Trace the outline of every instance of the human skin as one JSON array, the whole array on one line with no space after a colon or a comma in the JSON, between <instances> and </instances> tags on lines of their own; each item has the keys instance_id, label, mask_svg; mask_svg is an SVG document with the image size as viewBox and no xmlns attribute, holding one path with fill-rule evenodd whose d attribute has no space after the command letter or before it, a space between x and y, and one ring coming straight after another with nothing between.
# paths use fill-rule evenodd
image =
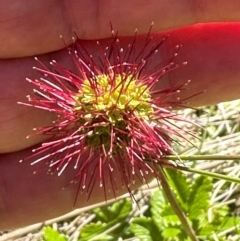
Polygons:
<instances>
[{"instance_id":1,"label":"human skin","mask_svg":"<svg viewBox=\"0 0 240 241\"><path fill-rule=\"evenodd\" d=\"M75 31L80 39L89 40L84 42L93 52L97 51L95 39L102 39L103 44L110 35L110 22L119 33L122 44L131 42L134 29L138 28L138 33L144 35L138 38L143 42L153 20L154 41L160 41L165 35L169 36L162 46L161 56L163 60L172 53L175 46L181 43L182 47L176 60L180 63L187 60L188 64L166 75L160 84L166 87L191 79L186 91L181 92L179 96L183 99L188 96L203 91L203 93L190 99L187 104L193 106L212 104L238 98L240 94L240 22L240 4L239 0L219 1L198 0L192 1L183 0L161 1L157 0L147 1L143 0L121 1L98 1L98 5L93 1L70 0L72 1L46 0L33 1L19 0L11 1L11 6L7 0L0 0L0 113L0 186L0 230L10 229L46 220L71 211L76 193L76 185L71 185L62 192L62 188L72 177L73 171L70 167L59 177L55 175L46 175L46 166L32 166L26 161L21 164L17 161L31 154L31 148L45 140L46 136L35 136L26 140L27 135L31 134L34 127L50 124L54 118L53 114L33 108L17 105L17 101L26 101L25 96L32 93L33 86L26 82L25 77L34 78L39 75L31 68L37 64L32 56L37 56L47 65L52 58L58 60L61 64L70 69L75 68L67 55L59 35L63 35L64 41L70 44ZM93 204L104 200L103 190L96 185L88 202L85 193L79 194L75 208ZM119 188L118 196L125 193L126 189ZM138 182L131 188L133 189L142 184ZM31 174L36 170L38 171L35 175ZM115 170L116 177L120 174ZM108 193L108 198L113 197Z\"/></svg>"}]
</instances>

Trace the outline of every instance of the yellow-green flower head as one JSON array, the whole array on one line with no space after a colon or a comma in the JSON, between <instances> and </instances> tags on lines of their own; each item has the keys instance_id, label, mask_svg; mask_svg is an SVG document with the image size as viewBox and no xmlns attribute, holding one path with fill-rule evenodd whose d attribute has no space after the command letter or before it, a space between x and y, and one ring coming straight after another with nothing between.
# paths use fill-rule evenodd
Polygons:
<instances>
[{"instance_id":1,"label":"yellow-green flower head","mask_svg":"<svg viewBox=\"0 0 240 241\"><path fill-rule=\"evenodd\" d=\"M120 111L122 110L127 112L134 111L139 117L147 120L149 115L149 114L153 113L153 109L151 106L151 96L149 90L147 86L141 83L131 75L127 75L124 73L121 75L111 76L103 74L96 76L96 80L97 86L93 87L88 79L84 80L82 87L76 97L76 105L75 109L80 110L84 109L86 112L99 111L105 111L108 116L110 122L115 123L118 121L123 120L123 116L120 114L116 116L114 115L113 110ZM77 103L81 103L79 107Z\"/></svg>"},{"instance_id":2,"label":"yellow-green flower head","mask_svg":"<svg viewBox=\"0 0 240 241\"><path fill-rule=\"evenodd\" d=\"M101 121L101 124L92 128L90 132L87 129L81 133L91 133L86 138L87 145L97 148L101 148L104 144L106 152L115 154L118 152L122 152L116 144L111 147L110 143L111 139L111 129L117 127L127 134L125 136L121 134L121 139L126 142L129 141L129 136L128 124L125 120L126 115L135 115L142 120L149 120L150 115L154 112L153 108L151 106L151 96L148 87L137 80L135 76L127 75L124 73L115 75L113 72L112 74L102 74L95 76L92 80L87 79L83 81L82 86L75 98L76 101L74 110L79 111L81 118L81 124L88 121L99 124L100 116L104 116ZM92 81L97 84L93 86ZM120 135L115 132L119 138Z\"/></svg>"},{"instance_id":3,"label":"yellow-green flower head","mask_svg":"<svg viewBox=\"0 0 240 241\"><path fill-rule=\"evenodd\" d=\"M140 47L136 48L136 39L124 50L116 36L114 36L109 48L105 48L98 43L99 51L98 55L93 55L77 40L74 47L68 49L79 72L74 73L66 69L55 61L50 62L55 70L51 70L40 62L43 68L35 68L44 76L36 80L27 80L36 86L35 92L36 96L28 96L29 103L20 103L26 105L56 113L57 118L51 126L37 127L35 134L42 134L50 136L50 140L33 150L33 154L24 160L31 160L32 164L44 161L49 167L49 172L57 172L60 176L65 169L73 165L76 170L73 180L79 184L78 192L86 188L89 198L96 183L104 189L105 198L107 199L106 189L110 189L115 194L116 183L121 182L127 189L131 195L130 185L137 178L144 181L149 172L158 179L158 173L156 165L173 165L163 157L173 152L171 146L172 136L182 136L180 130L171 124L171 120L183 120L171 111L171 107L181 105L180 100L168 102L167 98L181 89L185 84L164 89L159 89L158 84L164 74L177 66L171 62L164 67L157 57L161 44L151 43L151 37ZM121 173L121 180L115 180L114 169ZM154 70L151 69L151 62L154 62Z\"/></svg>"}]
</instances>

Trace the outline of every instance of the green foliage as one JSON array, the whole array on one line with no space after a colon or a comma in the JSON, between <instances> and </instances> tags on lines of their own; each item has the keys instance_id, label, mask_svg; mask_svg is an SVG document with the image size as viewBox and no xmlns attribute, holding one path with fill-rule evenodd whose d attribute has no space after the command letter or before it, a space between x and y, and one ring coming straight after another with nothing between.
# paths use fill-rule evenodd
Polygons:
<instances>
[{"instance_id":1,"label":"green foliage","mask_svg":"<svg viewBox=\"0 0 240 241\"><path fill-rule=\"evenodd\" d=\"M126 217L132 209L132 202L129 200L126 199L118 202L116 202L111 206L106 206L101 208L97 208L93 210L93 211L97 216L99 220L106 223L114 221L116 218L117 216L118 218L117 222L118 221L120 221Z\"/></svg>"},{"instance_id":2,"label":"green foliage","mask_svg":"<svg viewBox=\"0 0 240 241\"><path fill-rule=\"evenodd\" d=\"M56 230L55 230L49 226L48 226L44 228L43 231L43 237L45 241L67 241L67 237L65 235L61 234Z\"/></svg>"},{"instance_id":3,"label":"green foliage","mask_svg":"<svg viewBox=\"0 0 240 241\"><path fill-rule=\"evenodd\" d=\"M140 217L142 218L135 218L133 222L130 227L130 230L134 235L136 237L141 241L160 241L161 233L160 235L158 227L155 224L153 220L150 218L144 217Z\"/></svg>"},{"instance_id":4,"label":"green foliage","mask_svg":"<svg viewBox=\"0 0 240 241\"><path fill-rule=\"evenodd\" d=\"M229 210L227 206L223 206L215 209L210 202L211 195L213 190L213 185L212 180L206 177L202 176L197 177L195 180L188 180L182 173L171 170L167 170L167 174L168 180L174 189L177 200L187 216L195 232L201 240L207 240L211 241L215 240L212 235L223 231L233 227L236 223L240 222L240 218L232 217L228 217ZM150 209L151 213L148 218L146 217L142 217L134 220L130 226L130 230L139 240L144 241L166 240L186 241L190 240L183 229L177 216L168 202L163 193L162 190L158 190L151 196L150 205ZM211 221L208 220L207 214L211 207L213 216ZM226 235L217 239L220 241L227 241Z\"/></svg>"},{"instance_id":5,"label":"green foliage","mask_svg":"<svg viewBox=\"0 0 240 241\"><path fill-rule=\"evenodd\" d=\"M97 241L104 240L108 241L109 240L113 240L113 236L112 235L104 234L104 230L105 232L109 227L110 226L104 223L98 222L96 223L91 223L85 226L81 231L81 235L79 239L79 241Z\"/></svg>"},{"instance_id":6,"label":"green foliage","mask_svg":"<svg viewBox=\"0 0 240 241\"><path fill-rule=\"evenodd\" d=\"M78 241L116 241L120 238L125 239L136 238L140 241L190 241L178 218L164 194L162 190L159 189L151 195L149 202L149 207L144 215L134 216L134 211L131 200L126 199L116 202L112 205L106 206L92 210L96 217L91 223L85 225L80 231L80 236ZM233 233L237 230L233 228L240 222L240 218L229 216L229 209L227 205L213 204L210 202L213 190L213 183L210 178L202 176L188 178L180 172L173 170L165 170L167 179L173 190L177 200L182 209L187 216L199 240L217 241L228 241L228 236L224 232L231 229ZM66 241L67 237L48 227L44 229L44 240L49 241ZM211 219L207 216L210 212Z\"/></svg>"},{"instance_id":7,"label":"green foliage","mask_svg":"<svg viewBox=\"0 0 240 241\"><path fill-rule=\"evenodd\" d=\"M90 241L110 240L114 241L121 236L128 225L127 219L132 210L132 201L131 201L127 199L116 202L111 206L107 206L99 208L94 209L93 212L96 216L95 220L97 221L89 224L82 228L80 237L79 241L85 241L92 240ZM112 226L116 226L110 234L106 234L106 233Z\"/></svg>"}]
</instances>

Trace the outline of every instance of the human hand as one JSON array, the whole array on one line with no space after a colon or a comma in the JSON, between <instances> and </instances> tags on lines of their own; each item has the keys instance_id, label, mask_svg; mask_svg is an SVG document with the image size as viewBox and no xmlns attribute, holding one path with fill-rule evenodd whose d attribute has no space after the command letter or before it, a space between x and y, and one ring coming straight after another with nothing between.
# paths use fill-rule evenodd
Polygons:
<instances>
[{"instance_id":1,"label":"human hand","mask_svg":"<svg viewBox=\"0 0 240 241\"><path fill-rule=\"evenodd\" d=\"M73 68L72 63L62 48L64 46L58 35L63 35L65 41L71 40L74 30L80 39L96 39L110 37L110 22L120 35L124 36L123 41L129 42L136 27L140 34L146 34L153 20L155 24L153 29L155 41L160 40L166 35L170 35L162 49L163 58L173 51L174 47L179 44L183 44L178 57L177 62L187 61L188 65L170 73L164 79L163 85L167 86L171 83L180 83L191 78L187 95L207 90L202 94L191 99L188 105L192 106L210 104L233 99L239 97L240 91L239 85L240 77L239 65L240 61L240 24L236 23L220 24L221 23L193 25L197 23L240 21L240 5L237 0L211 2L207 1L183 1L177 0L172 2L166 1L118 1L104 2L96 7L94 3L74 0L68 1L41 0L34 2L14 0L9 7L8 1L0 0L0 81L1 85L0 94L0 134L0 206L0 229L9 229L45 220L71 211L76 192L76 187L72 185L62 192L62 188L72 177L72 170L67 169L61 177L46 175L47 167L42 167L35 175L31 174L36 170L37 166L31 166L27 161L19 165L18 160L30 155L32 146L44 141L45 136L36 136L26 140L26 136L32 133L32 128L46 125L51 123L54 117L49 113L33 108L17 105L17 101L25 101L25 96L32 93L32 86L25 81L26 77L34 79L37 75L36 71L31 68L36 65L33 56L41 55L41 61L47 64L53 59L57 59L61 64L68 68ZM102 201L104 201L103 191L96 187L88 203L84 194L79 194L78 201L76 207L81 207ZM94 50L95 41L85 43ZM125 193L126 189L120 189L118 195ZM136 182L135 187L141 184ZM181 93L183 97L187 93Z\"/></svg>"}]
</instances>

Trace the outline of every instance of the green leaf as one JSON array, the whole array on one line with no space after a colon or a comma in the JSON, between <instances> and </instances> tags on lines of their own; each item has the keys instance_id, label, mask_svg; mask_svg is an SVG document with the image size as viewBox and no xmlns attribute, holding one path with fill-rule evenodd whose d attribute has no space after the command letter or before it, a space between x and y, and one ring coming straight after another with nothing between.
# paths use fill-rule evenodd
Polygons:
<instances>
[{"instance_id":1,"label":"green leaf","mask_svg":"<svg viewBox=\"0 0 240 241\"><path fill-rule=\"evenodd\" d=\"M201 217L206 214L205 213L209 206L209 201L211 196L211 192L213 188L211 180L209 178L202 176L198 176L200 177L196 178L191 188L191 192L189 198L187 202L188 206L188 215L190 219L194 220L200 220L200 215Z\"/></svg>"},{"instance_id":2,"label":"green leaf","mask_svg":"<svg viewBox=\"0 0 240 241\"><path fill-rule=\"evenodd\" d=\"M165 206L164 210L162 212L161 216L164 221L165 225L165 227L174 226L172 225L176 226L174 225L180 225L181 223L178 217L170 205L166 206Z\"/></svg>"},{"instance_id":3,"label":"green leaf","mask_svg":"<svg viewBox=\"0 0 240 241\"><path fill-rule=\"evenodd\" d=\"M216 226L212 224L205 222L203 226L199 232L198 234L199 236L200 237L207 239L205 238L208 237L212 235L213 231L215 232L219 230L216 229Z\"/></svg>"},{"instance_id":4,"label":"green leaf","mask_svg":"<svg viewBox=\"0 0 240 241\"><path fill-rule=\"evenodd\" d=\"M239 231L240 217L226 217L223 221L221 227L220 226L221 230L222 231L232 228L236 228L236 231Z\"/></svg>"},{"instance_id":5,"label":"green leaf","mask_svg":"<svg viewBox=\"0 0 240 241\"><path fill-rule=\"evenodd\" d=\"M153 241L152 237L151 236L150 231L144 227L138 224L132 223L134 224L131 224L130 230L135 236L137 238L141 241Z\"/></svg>"},{"instance_id":6,"label":"green leaf","mask_svg":"<svg viewBox=\"0 0 240 241\"><path fill-rule=\"evenodd\" d=\"M157 190L152 194L150 202L151 208L152 219L155 224L158 228L159 232L161 230L163 230L164 226L164 220L162 216L162 213L167 204L164 196L162 191L161 190Z\"/></svg>"},{"instance_id":7,"label":"green leaf","mask_svg":"<svg viewBox=\"0 0 240 241\"><path fill-rule=\"evenodd\" d=\"M103 234L102 233L108 229L107 225L100 222L96 222L98 223L91 223L85 226L81 229L81 236L79 240L80 241L85 241L106 240L113 240L113 238L111 235Z\"/></svg>"},{"instance_id":8,"label":"green leaf","mask_svg":"<svg viewBox=\"0 0 240 241\"><path fill-rule=\"evenodd\" d=\"M139 218L135 218L133 222L130 226L130 230L135 236L137 238L141 241L159 241L163 240L161 236L161 234L158 229L152 221L151 218L143 217Z\"/></svg>"},{"instance_id":9,"label":"green leaf","mask_svg":"<svg viewBox=\"0 0 240 241\"><path fill-rule=\"evenodd\" d=\"M60 233L56 230L55 230L49 226L48 226L44 228L43 231L43 237L45 241L67 241L67 240L66 236Z\"/></svg>"},{"instance_id":10,"label":"green leaf","mask_svg":"<svg viewBox=\"0 0 240 241\"><path fill-rule=\"evenodd\" d=\"M217 233L220 231L221 232L222 232L226 230L231 229L231 232L234 232L234 228L236 232L239 230L240 218L238 217L232 217L226 216L227 214L223 216L216 215L212 223L207 223L205 222L199 233L199 234L203 236L203 235L207 236L212 234L213 230Z\"/></svg>"},{"instance_id":11,"label":"green leaf","mask_svg":"<svg viewBox=\"0 0 240 241\"><path fill-rule=\"evenodd\" d=\"M177 239L176 238L181 232L181 230L180 229L176 227L177 228L171 227L167 227L169 228L165 228L163 232L162 233L162 234L165 239L169 239L173 238Z\"/></svg>"},{"instance_id":12,"label":"green leaf","mask_svg":"<svg viewBox=\"0 0 240 241\"><path fill-rule=\"evenodd\" d=\"M187 181L187 177L182 173L178 171L170 169L165 169L165 172L166 174L170 185L173 189L177 195L179 201L183 209L184 208L185 210L187 200L190 192L189 188L189 184Z\"/></svg>"},{"instance_id":13,"label":"green leaf","mask_svg":"<svg viewBox=\"0 0 240 241\"><path fill-rule=\"evenodd\" d=\"M100 221L105 222L107 223L116 219L117 219L120 221L124 219L128 216L132 209L132 203L129 199L126 199L116 202L111 206L106 206L99 208L94 209L93 211L97 216L97 217Z\"/></svg>"},{"instance_id":14,"label":"green leaf","mask_svg":"<svg viewBox=\"0 0 240 241\"><path fill-rule=\"evenodd\" d=\"M91 223L83 227L81 231L81 236L80 241L87 240L113 240L117 237L122 234L128 223L125 220L131 212L132 210L132 203L129 199L126 199L119 201L110 206L106 206L99 208L94 209L93 211L96 215L96 220L99 222L95 223ZM104 234L108 229L119 223L122 224L119 226L111 232L111 235Z\"/></svg>"}]
</instances>

